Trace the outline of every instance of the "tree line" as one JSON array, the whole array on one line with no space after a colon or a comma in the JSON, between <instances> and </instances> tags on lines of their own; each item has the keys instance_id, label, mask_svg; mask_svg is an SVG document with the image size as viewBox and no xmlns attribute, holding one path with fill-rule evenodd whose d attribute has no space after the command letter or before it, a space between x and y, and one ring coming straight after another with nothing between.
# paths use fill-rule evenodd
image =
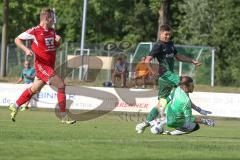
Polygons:
<instances>
[{"instance_id":1,"label":"tree line","mask_svg":"<svg viewBox=\"0 0 240 160\"><path fill-rule=\"evenodd\" d=\"M199 45L212 46L216 48L216 73L215 77L217 85L229 85L240 86L240 56L239 52L240 46L240 25L238 24L240 20L240 0L88 0L87 20L86 43L101 43L111 41L129 41L136 43L143 41L157 41L158 27L160 23L169 23L173 29L173 39L176 44ZM83 4L83 0L20 0L22 1L9 0L9 43L13 43L15 36L24 31L28 28L37 25L39 21L39 12L42 7L48 6L56 9L57 18L56 31L63 37L63 41L71 41L73 42L80 41ZM0 7L3 11L3 2L0 2ZM2 18L0 21L0 29L2 29ZM1 12L1 18L3 13Z\"/></svg>"}]
</instances>

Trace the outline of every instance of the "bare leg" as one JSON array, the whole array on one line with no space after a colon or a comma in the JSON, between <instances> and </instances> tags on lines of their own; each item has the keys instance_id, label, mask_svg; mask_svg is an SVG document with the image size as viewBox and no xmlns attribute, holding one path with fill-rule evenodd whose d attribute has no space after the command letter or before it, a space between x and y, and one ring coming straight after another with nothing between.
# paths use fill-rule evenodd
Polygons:
<instances>
[{"instance_id":1,"label":"bare leg","mask_svg":"<svg viewBox=\"0 0 240 160\"><path fill-rule=\"evenodd\" d=\"M122 88L123 87L127 86L126 85L126 76L125 72L123 73L121 73Z\"/></svg>"},{"instance_id":2,"label":"bare leg","mask_svg":"<svg viewBox=\"0 0 240 160\"><path fill-rule=\"evenodd\" d=\"M112 75L112 83L113 87L115 84L115 74L116 76L115 71Z\"/></svg>"},{"instance_id":3,"label":"bare leg","mask_svg":"<svg viewBox=\"0 0 240 160\"><path fill-rule=\"evenodd\" d=\"M145 88L146 81L146 77L144 76L142 76L142 84L143 82L142 88Z\"/></svg>"},{"instance_id":4,"label":"bare leg","mask_svg":"<svg viewBox=\"0 0 240 160\"><path fill-rule=\"evenodd\" d=\"M135 80L135 88L139 87L138 86L137 82L138 78L139 77L135 77L134 82Z\"/></svg>"}]
</instances>

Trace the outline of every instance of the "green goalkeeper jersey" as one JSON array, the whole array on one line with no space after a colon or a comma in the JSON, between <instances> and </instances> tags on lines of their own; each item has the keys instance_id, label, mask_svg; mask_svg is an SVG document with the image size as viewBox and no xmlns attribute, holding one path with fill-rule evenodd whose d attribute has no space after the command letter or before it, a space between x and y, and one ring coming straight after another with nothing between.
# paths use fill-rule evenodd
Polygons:
<instances>
[{"instance_id":1,"label":"green goalkeeper jersey","mask_svg":"<svg viewBox=\"0 0 240 160\"><path fill-rule=\"evenodd\" d=\"M166 109L167 123L168 126L173 128L182 127L184 123L193 122L195 121L195 117L192 116L191 100L190 99L187 93L186 93L179 87L176 88L176 89L172 91L168 98L168 100L171 100L168 104Z\"/></svg>"}]
</instances>

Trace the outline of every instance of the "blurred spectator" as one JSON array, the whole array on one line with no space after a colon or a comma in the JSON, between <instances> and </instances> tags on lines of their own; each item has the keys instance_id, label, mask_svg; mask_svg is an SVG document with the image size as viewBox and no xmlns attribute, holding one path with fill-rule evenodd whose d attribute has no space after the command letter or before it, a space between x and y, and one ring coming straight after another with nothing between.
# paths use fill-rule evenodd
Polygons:
<instances>
[{"instance_id":1,"label":"blurred spectator","mask_svg":"<svg viewBox=\"0 0 240 160\"><path fill-rule=\"evenodd\" d=\"M114 66L114 70L112 76L112 86L115 87L115 84L116 78L120 77L121 79L121 87L126 87L126 77L127 69L126 64L120 56L117 60L116 64Z\"/></svg>"},{"instance_id":2,"label":"blurred spectator","mask_svg":"<svg viewBox=\"0 0 240 160\"><path fill-rule=\"evenodd\" d=\"M35 77L35 69L30 66L30 62L29 61L25 61L24 64L24 69L23 69L20 77L17 82L18 83L19 83L23 81L25 84L29 84L33 82Z\"/></svg>"},{"instance_id":3,"label":"blurred spectator","mask_svg":"<svg viewBox=\"0 0 240 160\"><path fill-rule=\"evenodd\" d=\"M135 88L138 88L137 81L139 79L141 79L142 83L140 84L142 84L142 88L145 88L146 82L147 77L148 79L149 74L149 70L147 64L145 62L146 57L144 57L146 56L142 57L140 62L137 65L135 69L135 78L134 76L135 84Z\"/></svg>"},{"instance_id":4,"label":"blurred spectator","mask_svg":"<svg viewBox=\"0 0 240 160\"><path fill-rule=\"evenodd\" d=\"M28 84L33 83L35 76L35 69L30 66L30 62L29 61L25 61L24 64L24 69L23 69L20 77L17 82L17 83L21 83L23 80L24 84ZM29 109L29 106L28 106L30 102L31 101L27 101L24 105L21 106L21 111L25 111L23 110Z\"/></svg>"}]
</instances>

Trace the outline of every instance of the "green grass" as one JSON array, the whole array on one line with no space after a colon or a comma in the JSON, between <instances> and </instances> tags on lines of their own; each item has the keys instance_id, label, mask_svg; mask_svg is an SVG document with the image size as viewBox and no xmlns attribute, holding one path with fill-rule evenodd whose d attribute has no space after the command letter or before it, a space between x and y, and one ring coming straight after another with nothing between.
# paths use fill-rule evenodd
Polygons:
<instances>
[{"instance_id":1,"label":"green grass","mask_svg":"<svg viewBox=\"0 0 240 160\"><path fill-rule=\"evenodd\" d=\"M11 122L9 118L9 111L5 108L0 108L0 160L7 160L13 159L18 160L42 160L53 159L60 160L81 159L85 160L100 159L108 160L113 159L152 160L181 160L179 159L189 160L195 159L202 160L210 159L225 160L235 160L240 159L240 130L239 119L225 119L215 118L217 125L213 128L202 126L200 130L188 135L179 136L157 135L152 135L148 129L142 134L136 134L135 129L136 121L128 121L115 114L106 115L102 117L88 121L80 122L74 125L64 125L59 122L53 111L41 110L36 110L20 112L15 123Z\"/></svg>"}]
</instances>

